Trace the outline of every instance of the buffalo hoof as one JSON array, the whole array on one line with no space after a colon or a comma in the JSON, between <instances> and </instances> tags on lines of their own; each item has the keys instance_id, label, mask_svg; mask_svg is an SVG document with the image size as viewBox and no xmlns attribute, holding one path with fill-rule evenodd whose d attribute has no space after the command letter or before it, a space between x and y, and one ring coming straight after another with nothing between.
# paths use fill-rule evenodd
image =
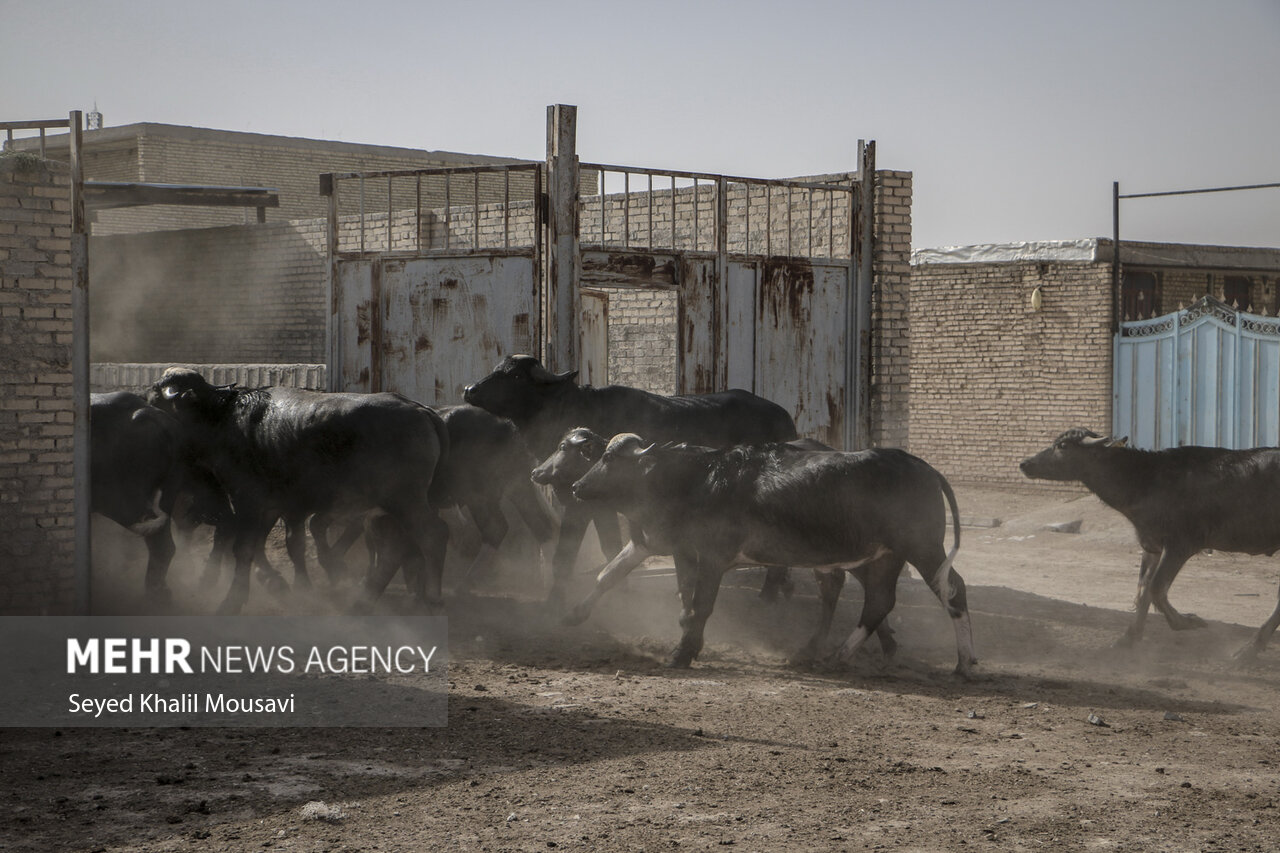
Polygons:
<instances>
[{"instance_id":1,"label":"buffalo hoof","mask_svg":"<svg viewBox=\"0 0 1280 853\"><path fill-rule=\"evenodd\" d=\"M820 655L817 646L813 643L809 643L790 656L787 661L788 665L792 667L804 669L811 669L815 667L819 660Z\"/></svg>"},{"instance_id":2,"label":"buffalo hoof","mask_svg":"<svg viewBox=\"0 0 1280 853\"><path fill-rule=\"evenodd\" d=\"M1237 666L1246 666L1255 663L1261 649L1255 643L1250 642L1238 650L1233 654L1233 659Z\"/></svg>"},{"instance_id":3,"label":"buffalo hoof","mask_svg":"<svg viewBox=\"0 0 1280 853\"><path fill-rule=\"evenodd\" d=\"M148 607L153 609L166 610L172 606L173 602L173 597L171 592L167 586L157 586L146 589L146 599Z\"/></svg>"},{"instance_id":4,"label":"buffalo hoof","mask_svg":"<svg viewBox=\"0 0 1280 853\"><path fill-rule=\"evenodd\" d=\"M580 625L587 620L591 612L591 608L578 605L573 608L561 616L560 623L565 626L576 626Z\"/></svg>"},{"instance_id":5,"label":"buffalo hoof","mask_svg":"<svg viewBox=\"0 0 1280 853\"><path fill-rule=\"evenodd\" d=\"M1167 620L1171 629L1177 631L1208 628L1208 624L1205 620L1192 613L1183 613Z\"/></svg>"},{"instance_id":6,"label":"buffalo hoof","mask_svg":"<svg viewBox=\"0 0 1280 853\"><path fill-rule=\"evenodd\" d=\"M1135 637L1132 631L1127 631L1113 643L1112 648L1118 650L1129 650L1136 644L1140 637Z\"/></svg>"},{"instance_id":7,"label":"buffalo hoof","mask_svg":"<svg viewBox=\"0 0 1280 853\"><path fill-rule=\"evenodd\" d=\"M220 617L226 617L239 615L243 608L246 601L243 596L233 596L229 595L218 607L216 613Z\"/></svg>"},{"instance_id":8,"label":"buffalo hoof","mask_svg":"<svg viewBox=\"0 0 1280 853\"><path fill-rule=\"evenodd\" d=\"M671 669L689 669L696 654L686 649L678 648L670 655L664 665L665 667Z\"/></svg>"},{"instance_id":9,"label":"buffalo hoof","mask_svg":"<svg viewBox=\"0 0 1280 853\"><path fill-rule=\"evenodd\" d=\"M759 599L769 603L776 603L781 599L788 600L792 598L795 588L794 582L788 577L780 581L776 581L771 577L767 577L759 593Z\"/></svg>"}]
</instances>

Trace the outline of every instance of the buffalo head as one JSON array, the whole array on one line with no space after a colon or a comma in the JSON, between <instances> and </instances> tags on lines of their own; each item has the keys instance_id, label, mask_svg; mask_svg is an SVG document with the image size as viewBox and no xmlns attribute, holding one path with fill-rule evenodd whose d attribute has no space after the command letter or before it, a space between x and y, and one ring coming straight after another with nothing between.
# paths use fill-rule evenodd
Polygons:
<instances>
[{"instance_id":1,"label":"buffalo head","mask_svg":"<svg viewBox=\"0 0 1280 853\"><path fill-rule=\"evenodd\" d=\"M1126 446L1127 438L1115 439L1104 437L1084 428L1075 428L1062 433L1048 448L1020 462L1020 471L1029 478L1062 481L1080 480L1101 449Z\"/></svg>"},{"instance_id":2,"label":"buffalo head","mask_svg":"<svg viewBox=\"0 0 1280 853\"><path fill-rule=\"evenodd\" d=\"M613 436L600 458L573 486L573 494L581 500L600 500L617 505L625 504L639 496L642 478L652 469L654 461L654 445L646 442L635 434L626 433Z\"/></svg>"},{"instance_id":3,"label":"buffalo head","mask_svg":"<svg viewBox=\"0 0 1280 853\"><path fill-rule=\"evenodd\" d=\"M535 418L547 401L573 386L577 371L556 374L546 369L535 357L528 355L513 355L503 359L490 374L464 389L464 401L487 410L496 415L510 419L518 424L526 423Z\"/></svg>"},{"instance_id":4,"label":"buffalo head","mask_svg":"<svg viewBox=\"0 0 1280 853\"><path fill-rule=\"evenodd\" d=\"M161 410L182 418L190 418L209 411L211 406L217 402L230 386L213 386L200 374L194 370L182 367L172 367L167 369L149 391L147 397L149 403Z\"/></svg>"},{"instance_id":5,"label":"buffalo head","mask_svg":"<svg viewBox=\"0 0 1280 853\"><path fill-rule=\"evenodd\" d=\"M531 478L535 483L557 487L569 487L586 474L605 452L607 442L603 438L585 427L578 427L568 431L561 440L555 451L531 472Z\"/></svg>"}]
</instances>

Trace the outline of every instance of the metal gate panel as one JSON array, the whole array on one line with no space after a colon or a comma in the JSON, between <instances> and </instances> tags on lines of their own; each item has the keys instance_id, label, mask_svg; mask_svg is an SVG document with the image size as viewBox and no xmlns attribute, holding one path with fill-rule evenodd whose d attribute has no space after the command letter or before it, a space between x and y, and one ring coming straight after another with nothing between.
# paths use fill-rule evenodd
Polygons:
<instances>
[{"instance_id":1,"label":"metal gate panel","mask_svg":"<svg viewBox=\"0 0 1280 853\"><path fill-rule=\"evenodd\" d=\"M721 363L717 357L719 348L719 333L722 325L716 258L683 255L678 257L678 285L680 297L678 387L678 394L703 394L722 390Z\"/></svg>"},{"instance_id":2,"label":"metal gate panel","mask_svg":"<svg viewBox=\"0 0 1280 853\"><path fill-rule=\"evenodd\" d=\"M755 322L758 276L758 265L752 262L730 261L727 265L727 285L725 291L725 311L726 321L724 358L727 369L726 383L728 388L738 388L752 392L756 391L755 362Z\"/></svg>"},{"instance_id":3,"label":"metal gate panel","mask_svg":"<svg viewBox=\"0 0 1280 853\"><path fill-rule=\"evenodd\" d=\"M341 391L367 391L371 386L371 353L369 343L372 332L371 294L374 260L354 260L336 263L334 292L335 310L330 337L330 365L337 365L330 379L331 387Z\"/></svg>"},{"instance_id":4,"label":"metal gate panel","mask_svg":"<svg viewBox=\"0 0 1280 853\"><path fill-rule=\"evenodd\" d=\"M608 361L609 354L608 337L608 295L602 291L582 289L580 293L579 356L580 369L578 380L580 384L597 386L609 384Z\"/></svg>"},{"instance_id":5,"label":"metal gate panel","mask_svg":"<svg viewBox=\"0 0 1280 853\"><path fill-rule=\"evenodd\" d=\"M1280 445L1280 320L1238 312L1212 297L1205 297L1186 310L1150 320L1124 323L1115 341L1114 411L1113 430L1117 435L1128 435L1135 446L1152 450L1189 444L1235 448Z\"/></svg>"},{"instance_id":6,"label":"metal gate panel","mask_svg":"<svg viewBox=\"0 0 1280 853\"><path fill-rule=\"evenodd\" d=\"M488 373L506 355L535 350L534 330L537 313L536 272L531 258L518 256L468 255L383 261L381 281L383 316L381 359L382 389L398 392L431 406L461 403L463 387Z\"/></svg>"},{"instance_id":7,"label":"metal gate panel","mask_svg":"<svg viewBox=\"0 0 1280 853\"><path fill-rule=\"evenodd\" d=\"M757 386L769 389L768 397L792 413L799 433L840 448L843 444L847 401L845 382L847 339L847 301L850 293L848 264L829 264L811 260L765 260L761 265L755 345Z\"/></svg>"}]
</instances>

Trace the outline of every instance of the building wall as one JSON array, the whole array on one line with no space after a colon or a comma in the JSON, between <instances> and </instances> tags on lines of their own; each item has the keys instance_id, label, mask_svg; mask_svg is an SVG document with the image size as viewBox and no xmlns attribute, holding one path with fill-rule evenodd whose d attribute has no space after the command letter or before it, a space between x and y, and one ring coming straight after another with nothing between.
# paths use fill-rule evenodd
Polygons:
<instances>
[{"instance_id":1,"label":"building wall","mask_svg":"<svg viewBox=\"0 0 1280 853\"><path fill-rule=\"evenodd\" d=\"M1228 277L1246 277L1251 283L1252 312L1276 315L1280 308L1277 301L1277 276L1273 273L1249 270L1215 270L1180 268L1153 268L1160 280L1160 296L1159 313L1166 314L1187 306L1206 294L1212 295L1219 299L1224 299L1225 282ZM1127 266L1127 271L1147 269L1133 264Z\"/></svg>"},{"instance_id":2,"label":"building wall","mask_svg":"<svg viewBox=\"0 0 1280 853\"><path fill-rule=\"evenodd\" d=\"M1110 428L1110 268L1108 263L1021 262L990 264L918 264L912 271L909 313L910 451L928 461L952 481L1016 487L1029 484L1016 467L1023 458L1046 447L1060 432L1079 425L1105 434ZM1043 306L1038 312L1031 305L1032 291L1041 286Z\"/></svg>"},{"instance_id":3,"label":"building wall","mask_svg":"<svg viewBox=\"0 0 1280 853\"><path fill-rule=\"evenodd\" d=\"M324 216L328 201L319 194L319 175L326 174L532 163L514 158L298 138L151 123L140 123L84 132L84 161L85 180L189 185L270 187L278 190L280 207L266 209L266 221L276 223ZM470 204L477 197L482 205L533 197L533 171L514 172L507 181L501 174L467 175L393 178L339 181L339 209L343 215L423 207ZM218 227L256 222L256 209L222 207L152 206L105 210L90 214L94 234L101 235L172 229ZM50 159L67 159L66 136L54 136L46 140ZM580 184L584 197L591 194L599 175L589 169L582 171ZM13 146L22 152L38 149L38 139L17 139Z\"/></svg>"},{"instance_id":4,"label":"building wall","mask_svg":"<svg viewBox=\"0 0 1280 853\"><path fill-rule=\"evenodd\" d=\"M74 597L74 495L72 461L73 408L71 342L70 184L65 165L28 156L0 157L0 614L32 614L70 611Z\"/></svg>"},{"instance_id":5,"label":"building wall","mask_svg":"<svg viewBox=\"0 0 1280 853\"><path fill-rule=\"evenodd\" d=\"M90 238L91 325L91 359L100 362L288 362L317 363L325 361L326 288L323 221L156 232Z\"/></svg>"}]
</instances>

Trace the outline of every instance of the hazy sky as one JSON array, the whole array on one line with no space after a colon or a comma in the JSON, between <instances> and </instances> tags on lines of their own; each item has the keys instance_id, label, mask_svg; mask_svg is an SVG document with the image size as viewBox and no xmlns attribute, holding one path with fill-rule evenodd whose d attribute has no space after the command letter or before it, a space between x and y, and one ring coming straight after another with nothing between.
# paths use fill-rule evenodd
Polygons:
<instances>
[{"instance_id":1,"label":"hazy sky","mask_svg":"<svg viewBox=\"0 0 1280 853\"><path fill-rule=\"evenodd\" d=\"M1112 181L1126 193L1280 182L1280 0L955 0L667 2L405 2L110 0L0 0L0 120L53 118L97 104L109 126L143 121L536 159L545 154L545 107L553 102L578 105L578 152L585 161L768 177L855 170L857 139L876 139L879 167L914 171L914 247L1110 236ZM1123 238L1280 247L1280 189L1123 202Z\"/></svg>"}]
</instances>

